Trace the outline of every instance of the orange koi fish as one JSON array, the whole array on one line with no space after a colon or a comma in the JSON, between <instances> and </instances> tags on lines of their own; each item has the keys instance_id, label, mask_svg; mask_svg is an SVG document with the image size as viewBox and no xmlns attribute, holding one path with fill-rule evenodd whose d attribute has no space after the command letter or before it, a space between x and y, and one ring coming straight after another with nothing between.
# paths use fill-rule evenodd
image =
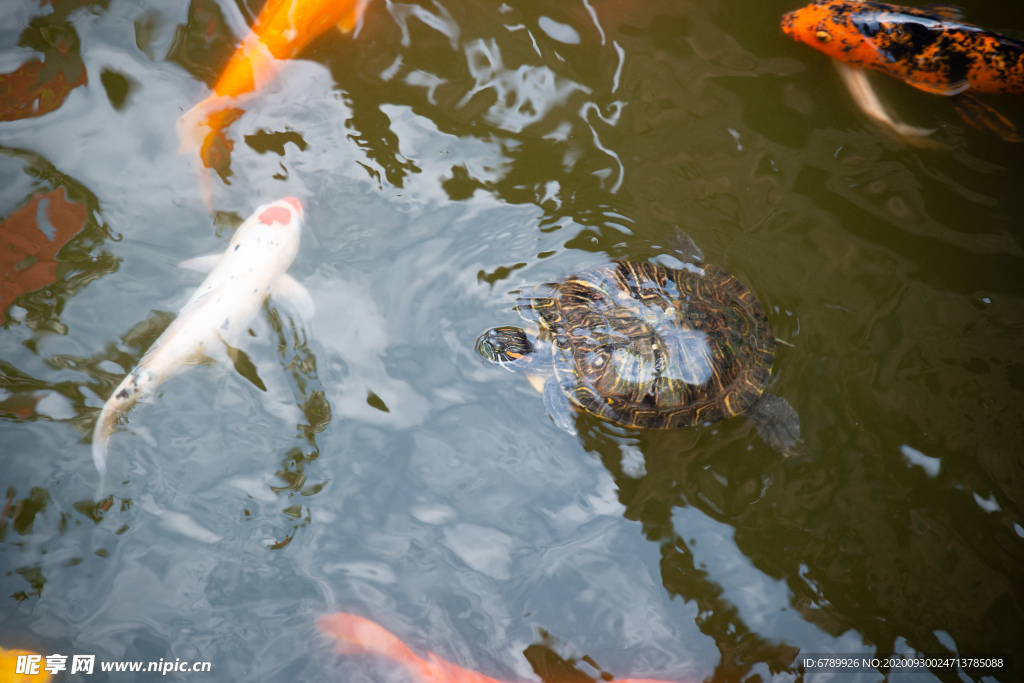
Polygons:
<instances>
[{"instance_id":1,"label":"orange koi fish","mask_svg":"<svg viewBox=\"0 0 1024 683\"><path fill-rule=\"evenodd\" d=\"M342 654L371 654L388 658L405 666L418 676L417 683L504 683L482 674L464 669L429 652L422 658L409 649L399 638L374 622L361 617L345 613L336 613L322 618L316 623L320 630L338 641L335 650ZM617 679L614 683L667 683L651 679Z\"/></svg>"},{"instance_id":2,"label":"orange koi fish","mask_svg":"<svg viewBox=\"0 0 1024 683\"><path fill-rule=\"evenodd\" d=\"M215 169L225 178L232 144L224 139L223 130L245 112L238 105L243 97L262 88L273 79L280 67L280 60L293 59L317 37L335 25L343 34L352 31L361 18L369 0L268 0L258 16L251 31L243 40L215 85L214 92L179 119L178 126L182 152L197 150L205 167Z\"/></svg>"},{"instance_id":3,"label":"orange koi fish","mask_svg":"<svg viewBox=\"0 0 1024 683\"><path fill-rule=\"evenodd\" d=\"M10 651L0 647L0 683L46 683L51 680L52 676L45 668L47 663L46 658L31 651L15 649Z\"/></svg>"},{"instance_id":4,"label":"orange koi fish","mask_svg":"<svg viewBox=\"0 0 1024 683\"><path fill-rule=\"evenodd\" d=\"M914 8L882 3L853 0L820 0L803 8L783 15L781 22L784 33L850 66L882 71L928 93L949 96L963 117L973 125L988 128L1007 140L1021 141L1014 125L975 97L975 93L1005 93L1024 94L1024 43L963 21L959 10L949 7Z\"/></svg>"}]
</instances>

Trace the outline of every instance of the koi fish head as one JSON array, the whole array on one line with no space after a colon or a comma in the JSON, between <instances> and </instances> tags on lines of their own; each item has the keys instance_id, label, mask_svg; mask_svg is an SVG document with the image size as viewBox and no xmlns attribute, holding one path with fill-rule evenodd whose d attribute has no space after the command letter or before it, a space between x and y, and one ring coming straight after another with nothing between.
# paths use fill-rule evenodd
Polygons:
<instances>
[{"instance_id":1,"label":"koi fish head","mask_svg":"<svg viewBox=\"0 0 1024 683\"><path fill-rule=\"evenodd\" d=\"M301 232L301 224L304 213L301 202L293 197L287 197L272 203L263 205L256 209L244 225L251 224L258 224L276 230L284 232Z\"/></svg>"},{"instance_id":2,"label":"koi fish head","mask_svg":"<svg viewBox=\"0 0 1024 683\"><path fill-rule=\"evenodd\" d=\"M258 207L250 217L237 229L228 247L228 253L232 254L239 251L243 244L257 244L273 252L279 252L284 261L282 270L286 270L297 253L301 235L304 212L301 202L293 197L286 197L280 200Z\"/></svg>"},{"instance_id":3,"label":"koi fish head","mask_svg":"<svg viewBox=\"0 0 1024 683\"><path fill-rule=\"evenodd\" d=\"M823 0L786 14L781 18L781 27L784 33L794 39L810 46L837 60L860 66L867 66L867 64L857 64L863 57L856 54L863 45L865 39L850 19L863 10L863 4L857 1L837 0Z\"/></svg>"}]
</instances>

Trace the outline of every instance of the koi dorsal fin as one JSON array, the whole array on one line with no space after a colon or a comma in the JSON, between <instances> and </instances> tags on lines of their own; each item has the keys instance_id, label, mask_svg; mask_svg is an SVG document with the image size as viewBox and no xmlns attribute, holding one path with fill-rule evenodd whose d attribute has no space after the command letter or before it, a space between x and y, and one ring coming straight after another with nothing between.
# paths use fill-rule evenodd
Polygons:
<instances>
[{"instance_id":1,"label":"koi dorsal fin","mask_svg":"<svg viewBox=\"0 0 1024 683\"><path fill-rule=\"evenodd\" d=\"M962 9L956 6L938 3L920 6L920 9L927 11L946 19L950 19L956 21L960 21L964 20L964 13Z\"/></svg>"}]
</instances>

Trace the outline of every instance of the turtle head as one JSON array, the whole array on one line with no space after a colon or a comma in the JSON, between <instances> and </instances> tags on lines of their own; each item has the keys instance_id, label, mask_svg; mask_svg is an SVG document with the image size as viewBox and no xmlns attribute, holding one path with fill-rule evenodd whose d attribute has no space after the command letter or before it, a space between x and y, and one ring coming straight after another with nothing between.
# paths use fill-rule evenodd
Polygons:
<instances>
[{"instance_id":1,"label":"turtle head","mask_svg":"<svg viewBox=\"0 0 1024 683\"><path fill-rule=\"evenodd\" d=\"M490 329L479 338L476 345L476 349L483 357L489 361L511 370L525 368L534 360L532 355L536 349L525 330L510 326L503 326Z\"/></svg>"}]
</instances>

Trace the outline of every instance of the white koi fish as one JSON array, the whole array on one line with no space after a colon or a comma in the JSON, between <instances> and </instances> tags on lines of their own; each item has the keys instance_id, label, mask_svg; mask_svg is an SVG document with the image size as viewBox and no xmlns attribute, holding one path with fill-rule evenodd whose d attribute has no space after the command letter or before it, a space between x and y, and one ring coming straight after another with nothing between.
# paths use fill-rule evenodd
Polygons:
<instances>
[{"instance_id":1,"label":"white koi fish","mask_svg":"<svg viewBox=\"0 0 1024 683\"><path fill-rule=\"evenodd\" d=\"M138 365L128 374L102 408L94 429L92 447L94 463L100 474L100 493L105 481L107 443L120 416L138 402L152 397L164 381L207 359L234 351L228 342L238 339L256 316L268 296L273 295L288 298L301 315L312 315L313 302L308 292L286 272L297 255L300 241L303 212L301 203L293 197L286 198L260 207L235 231L226 252L184 261L180 266L210 273L180 311L178 316L145 354Z\"/></svg>"}]
</instances>

